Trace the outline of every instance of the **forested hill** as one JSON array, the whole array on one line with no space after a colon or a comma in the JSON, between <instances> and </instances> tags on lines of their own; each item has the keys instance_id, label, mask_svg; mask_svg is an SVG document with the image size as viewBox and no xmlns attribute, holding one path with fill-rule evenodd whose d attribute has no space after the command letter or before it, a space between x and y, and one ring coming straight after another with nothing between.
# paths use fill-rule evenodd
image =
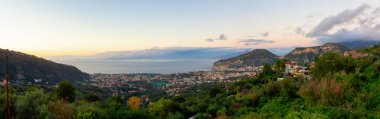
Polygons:
<instances>
[{"instance_id":1,"label":"forested hill","mask_svg":"<svg viewBox=\"0 0 380 119\"><path fill-rule=\"evenodd\" d=\"M213 64L213 70L218 71L222 71L226 69L227 68L235 67L254 66L261 66L267 63L269 64L273 64L277 60L278 56L265 49L256 49L252 51L235 57L227 59L223 59L218 61Z\"/></svg>"},{"instance_id":2,"label":"forested hill","mask_svg":"<svg viewBox=\"0 0 380 119\"><path fill-rule=\"evenodd\" d=\"M49 84L54 84L63 80L68 80L73 82L77 81L81 81L90 77L88 74L81 71L73 66L56 63L45 59L19 52L9 50L5 49L0 49L0 72L1 72L0 76L2 79L5 75L5 58L7 54L9 57L9 71L11 80L14 81L24 82L32 81L35 79L42 79L42 82L49 82Z\"/></svg>"}]
</instances>

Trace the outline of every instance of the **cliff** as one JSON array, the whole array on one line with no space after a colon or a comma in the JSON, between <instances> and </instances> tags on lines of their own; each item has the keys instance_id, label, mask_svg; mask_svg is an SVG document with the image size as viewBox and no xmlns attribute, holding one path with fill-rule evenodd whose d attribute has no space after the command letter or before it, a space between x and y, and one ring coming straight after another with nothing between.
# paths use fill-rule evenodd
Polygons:
<instances>
[{"instance_id":1,"label":"cliff","mask_svg":"<svg viewBox=\"0 0 380 119\"><path fill-rule=\"evenodd\" d=\"M328 52L335 52L341 54L342 54L347 51L350 51L350 48L346 46L334 43L327 43L321 46L309 47L300 47L296 48L292 51L284 56L284 58L300 63L308 63L313 62L316 57Z\"/></svg>"}]
</instances>

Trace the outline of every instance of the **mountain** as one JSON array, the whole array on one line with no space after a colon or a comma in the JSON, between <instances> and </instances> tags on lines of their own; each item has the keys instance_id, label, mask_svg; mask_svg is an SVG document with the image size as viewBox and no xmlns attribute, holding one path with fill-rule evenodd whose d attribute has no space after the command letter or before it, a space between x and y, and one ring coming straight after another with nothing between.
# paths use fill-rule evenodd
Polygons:
<instances>
[{"instance_id":1,"label":"mountain","mask_svg":"<svg viewBox=\"0 0 380 119\"><path fill-rule=\"evenodd\" d=\"M234 52L235 53L230 53L226 55L223 55L215 58L219 59L224 59L229 58L236 57L242 54L248 53L249 52L253 50L251 49L246 49L246 50Z\"/></svg>"},{"instance_id":2,"label":"mountain","mask_svg":"<svg viewBox=\"0 0 380 119\"><path fill-rule=\"evenodd\" d=\"M288 47L286 48L272 48L266 49L269 51L279 56L283 56L290 52L295 48L293 47Z\"/></svg>"},{"instance_id":3,"label":"mountain","mask_svg":"<svg viewBox=\"0 0 380 119\"><path fill-rule=\"evenodd\" d=\"M278 57L278 56L265 49L256 49L252 51L232 58L224 59L218 61L213 64L213 70L218 71L223 71L227 69L225 68L232 68L248 66L261 66L267 63L271 64L275 63L275 62Z\"/></svg>"},{"instance_id":4,"label":"mountain","mask_svg":"<svg viewBox=\"0 0 380 119\"><path fill-rule=\"evenodd\" d=\"M363 40L357 40L353 41L340 42L337 44L341 44L346 46L352 49L361 49L371 47L375 45L379 44L379 41Z\"/></svg>"},{"instance_id":5,"label":"mountain","mask_svg":"<svg viewBox=\"0 0 380 119\"><path fill-rule=\"evenodd\" d=\"M380 56L380 43L376 45L375 45L372 47L367 48L363 49L360 49L359 52L362 53L367 54L371 54L376 56Z\"/></svg>"},{"instance_id":6,"label":"mountain","mask_svg":"<svg viewBox=\"0 0 380 119\"><path fill-rule=\"evenodd\" d=\"M316 57L328 52L335 52L341 54L342 54L345 52L350 50L350 48L344 45L339 44L335 43L327 43L321 46L309 47L300 47L296 48L292 51L283 57L292 61L295 61L299 63L306 63L313 62Z\"/></svg>"},{"instance_id":7,"label":"mountain","mask_svg":"<svg viewBox=\"0 0 380 119\"><path fill-rule=\"evenodd\" d=\"M0 72L1 72L0 76L2 79L5 75L5 57L8 56L9 58L9 74L11 81L23 82L27 82L32 81L32 83L34 79L42 79L42 82L47 82L50 84L54 84L60 81L64 80L68 80L74 82L78 81L82 81L89 78L88 74L83 72L76 68L77 67L61 64L59 64L45 59L19 52L2 49L0 49Z\"/></svg>"}]
</instances>

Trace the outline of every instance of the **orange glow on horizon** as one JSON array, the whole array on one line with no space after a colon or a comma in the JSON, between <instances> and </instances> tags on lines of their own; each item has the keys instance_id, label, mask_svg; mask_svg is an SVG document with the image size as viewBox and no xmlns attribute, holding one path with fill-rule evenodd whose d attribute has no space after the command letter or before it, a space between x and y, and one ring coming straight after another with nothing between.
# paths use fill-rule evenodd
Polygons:
<instances>
[{"instance_id":1,"label":"orange glow on horizon","mask_svg":"<svg viewBox=\"0 0 380 119\"><path fill-rule=\"evenodd\" d=\"M60 56L70 55L81 56L87 56L96 54L96 52L82 51L20 51L27 54L34 55L38 57L43 57Z\"/></svg>"}]
</instances>

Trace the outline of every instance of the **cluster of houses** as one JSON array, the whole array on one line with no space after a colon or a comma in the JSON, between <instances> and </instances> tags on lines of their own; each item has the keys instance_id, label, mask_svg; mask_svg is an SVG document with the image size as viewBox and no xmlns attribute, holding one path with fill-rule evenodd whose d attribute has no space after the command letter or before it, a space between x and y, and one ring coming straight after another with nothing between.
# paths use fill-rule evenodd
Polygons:
<instances>
[{"instance_id":1,"label":"cluster of houses","mask_svg":"<svg viewBox=\"0 0 380 119\"><path fill-rule=\"evenodd\" d=\"M290 61L285 63L285 76L296 77L302 76L303 77L309 79L310 77L310 72L309 68L304 66L298 65L298 63L296 62Z\"/></svg>"}]
</instances>

